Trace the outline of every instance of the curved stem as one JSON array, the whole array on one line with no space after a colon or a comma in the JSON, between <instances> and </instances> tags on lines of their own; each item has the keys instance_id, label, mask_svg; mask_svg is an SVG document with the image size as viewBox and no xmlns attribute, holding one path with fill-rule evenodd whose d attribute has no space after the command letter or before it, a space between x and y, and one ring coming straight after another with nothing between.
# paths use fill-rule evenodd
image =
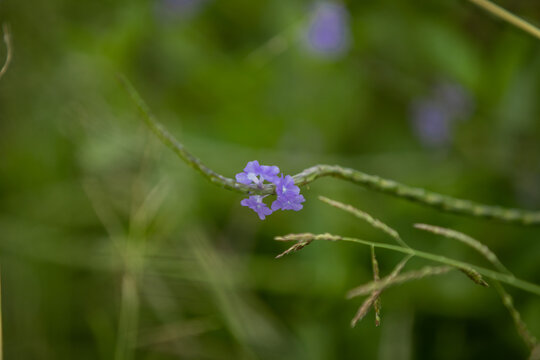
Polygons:
<instances>
[{"instance_id":1,"label":"curved stem","mask_svg":"<svg viewBox=\"0 0 540 360\"><path fill-rule=\"evenodd\" d=\"M335 165L317 165L306 169L293 176L296 184L302 186L314 181L319 178L329 176L345 180L376 191L402 198L443 211L474 217L488 218L521 225L540 226L540 211L530 211L485 205L470 201L446 196L420 188L411 187L400 183L356 170ZM119 74L119 80L136 104L141 113L146 124L163 143L172 150L185 162L214 184L224 188L242 193L261 194L274 194L274 185L266 185L260 188L250 185L243 185L214 171L206 166L196 157L192 154L163 127L154 116L147 105L127 79Z\"/></svg>"}]
</instances>

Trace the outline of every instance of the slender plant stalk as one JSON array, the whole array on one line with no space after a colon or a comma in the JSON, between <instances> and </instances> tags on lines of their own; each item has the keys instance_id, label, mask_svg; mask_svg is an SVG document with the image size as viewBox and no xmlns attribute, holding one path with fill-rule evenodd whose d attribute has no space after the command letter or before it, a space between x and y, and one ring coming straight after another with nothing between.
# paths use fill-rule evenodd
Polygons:
<instances>
[{"instance_id":1,"label":"slender plant stalk","mask_svg":"<svg viewBox=\"0 0 540 360\"><path fill-rule=\"evenodd\" d=\"M134 350L136 343L137 333L138 311L139 302L136 282L134 276L128 272L125 272L122 278L121 299L120 319L118 325L118 331L115 355L115 360L129 360L134 358Z\"/></svg>"},{"instance_id":2,"label":"slender plant stalk","mask_svg":"<svg viewBox=\"0 0 540 360\"><path fill-rule=\"evenodd\" d=\"M10 64L12 57L12 52L11 35L10 30L8 24L3 24L2 28L3 30L3 39L6 46L6 52L7 50L6 59L4 63L4 64L0 70L0 78L5 74Z\"/></svg>"},{"instance_id":3,"label":"slender plant stalk","mask_svg":"<svg viewBox=\"0 0 540 360\"><path fill-rule=\"evenodd\" d=\"M534 294L540 296L540 286L520 279L513 276L488 269L457 260L452 259L439 255L429 253L411 248L406 248L390 244L373 242L361 239L348 237L344 237L327 233L321 234L301 233L303 234L291 234L284 236L279 236L274 239L281 241L306 241L310 240L343 241L355 243L394 251L414 256L458 268L472 269L476 271L480 274L488 278L493 279Z\"/></svg>"},{"instance_id":4,"label":"slender plant stalk","mask_svg":"<svg viewBox=\"0 0 540 360\"><path fill-rule=\"evenodd\" d=\"M293 176L296 184L302 186L314 181L319 178L329 176L345 180L373 190L409 200L427 206L435 208L439 210L473 217L488 218L521 225L540 226L540 211L529 211L517 209L512 209L495 206L484 205L467 200L458 199L432 192L419 188L411 187L400 183L364 173L360 171L335 165L318 165L308 168ZM203 164L198 158L193 155L178 141L174 138L154 116L147 105L127 79L119 74L119 80L134 101L143 116L144 121L150 129L163 143L177 154L181 159L211 182L224 188L242 193L263 194L272 194L276 191L274 185L268 185L258 188L252 185L243 185L212 170Z\"/></svg>"},{"instance_id":5,"label":"slender plant stalk","mask_svg":"<svg viewBox=\"0 0 540 360\"><path fill-rule=\"evenodd\" d=\"M379 268L377 259L375 253L375 249L372 245L371 250L371 255L373 275L374 281L376 282L380 280ZM381 318L380 311L381 313L381 302L380 293L379 295L374 302L373 306L375 313L375 326L380 326ZM374 294L375 290L373 290Z\"/></svg>"},{"instance_id":6,"label":"slender plant stalk","mask_svg":"<svg viewBox=\"0 0 540 360\"><path fill-rule=\"evenodd\" d=\"M540 39L540 29L537 27L524 20L501 7L487 0L468 0L478 6L497 17L517 27L535 37Z\"/></svg>"}]
</instances>

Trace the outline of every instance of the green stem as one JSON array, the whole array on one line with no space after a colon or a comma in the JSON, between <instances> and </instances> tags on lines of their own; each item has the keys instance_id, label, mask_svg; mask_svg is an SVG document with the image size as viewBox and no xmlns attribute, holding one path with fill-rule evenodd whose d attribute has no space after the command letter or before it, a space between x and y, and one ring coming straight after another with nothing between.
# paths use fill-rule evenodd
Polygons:
<instances>
[{"instance_id":1,"label":"green stem","mask_svg":"<svg viewBox=\"0 0 540 360\"><path fill-rule=\"evenodd\" d=\"M400 183L364 173L360 171L335 165L317 165L304 170L298 174L293 176L295 183L301 186L312 182L321 177L329 176L345 180L370 189L397 197L402 198L443 211L474 217L487 218L521 225L540 226L540 212L506 208L495 206L484 205L467 200L458 199L432 192L419 188L411 187ZM242 193L261 194L273 194L275 190L274 185L266 185L261 188L237 183L234 179L228 178L212 170L203 164L198 158L193 155L160 124L151 112L147 105L127 79L119 75L119 80L136 104L142 115L145 122L152 132L168 147L172 150L185 162L214 184L224 188Z\"/></svg>"},{"instance_id":2,"label":"green stem","mask_svg":"<svg viewBox=\"0 0 540 360\"><path fill-rule=\"evenodd\" d=\"M335 165L318 165L307 169L294 176L295 182L300 185L304 185L324 176L330 176L342 179L368 188L373 190L409 200L423 205L432 207L445 212L449 212L473 217L488 218L523 225L540 225L540 212L506 208L495 206L484 205L472 201L455 198L433 192L420 188L411 187L400 183L373 175L366 174L360 171Z\"/></svg>"},{"instance_id":3,"label":"green stem","mask_svg":"<svg viewBox=\"0 0 540 360\"><path fill-rule=\"evenodd\" d=\"M283 241L315 240L344 241L391 250L429 260L461 269L461 268L472 269L484 276L507 284L540 296L540 286L517 278L512 275L505 274L492 270L442 256L425 252L411 248L407 248L390 244L373 242L356 238L345 237L329 234L314 234L306 233L304 234L293 234L285 236L276 237L276 240Z\"/></svg>"}]
</instances>

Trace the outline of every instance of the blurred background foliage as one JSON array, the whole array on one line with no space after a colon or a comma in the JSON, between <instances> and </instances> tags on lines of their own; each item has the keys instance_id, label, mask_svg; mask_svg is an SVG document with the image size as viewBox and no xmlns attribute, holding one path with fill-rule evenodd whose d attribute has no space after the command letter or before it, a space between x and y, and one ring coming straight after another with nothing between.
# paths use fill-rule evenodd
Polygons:
<instances>
[{"instance_id":1,"label":"blurred background foliage","mask_svg":"<svg viewBox=\"0 0 540 360\"><path fill-rule=\"evenodd\" d=\"M361 208L395 227L412 246L483 265L484 261L465 246L412 229L413 222L431 223L465 232L485 242L517 276L539 284L539 230L444 214L332 179L322 179L302 190L307 200L301 212L278 212L261 222L251 210L240 206L241 196L213 186L181 162L146 130L131 100L115 79L118 72L130 78L162 122L212 169L231 177L252 160L278 165L288 175L318 163L335 163L440 192L491 204L540 209L540 50L538 40L496 19L466 1L385 1L109 0L1 0L0 21L11 23L15 55L9 70L0 82L0 243L4 348L6 359L474 359L518 359L528 354L495 290L476 286L457 273L395 287L382 294L382 327L375 328L372 313L353 330L348 325L362 299L344 300L346 290L372 279L369 249L349 244L316 243L296 254L275 261L274 256L285 248L272 237L292 232L328 232L380 241L389 240L353 218L316 200L322 194ZM540 337L540 300L533 295L509 289L532 332ZM540 23L540 3L524 0L504 0L498 3L532 22ZM382 273L387 274L400 258L395 253L377 252ZM423 262L413 258L406 269L421 266Z\"/></svg>"}]
</instances>

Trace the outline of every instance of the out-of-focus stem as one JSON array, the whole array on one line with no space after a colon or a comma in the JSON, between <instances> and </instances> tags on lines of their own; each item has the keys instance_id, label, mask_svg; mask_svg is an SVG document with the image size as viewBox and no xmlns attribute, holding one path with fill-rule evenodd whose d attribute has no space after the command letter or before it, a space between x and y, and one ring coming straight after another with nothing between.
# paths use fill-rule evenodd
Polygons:
<instances>
[{"instance_id":1,"label":"out-of-focus stem","mask_svg":"<svg viewBox=\"0 0 540 360\"><path fill-rule=\"evenodd\" d=\"M11 34L9 28L8 24L3 24L3 39L6 46L6 52L7 50L6 59L4 63L4 64L0 70L0 78L5 74L8 68L12 58Z\"/></svg>"},{"instance_id":2,"label":"out-of-focus stem","mask_svg":"<svg viewBox=\"0 0 540 360\"><path fill-rule=\"evenodd\" d=\"M513 14L501 7L487 0L468 0L471 2L482 8L497 17L517 27L535 37L540 39L540 29L526 21L517 16Z\"/></svg>"}]
</instances>

